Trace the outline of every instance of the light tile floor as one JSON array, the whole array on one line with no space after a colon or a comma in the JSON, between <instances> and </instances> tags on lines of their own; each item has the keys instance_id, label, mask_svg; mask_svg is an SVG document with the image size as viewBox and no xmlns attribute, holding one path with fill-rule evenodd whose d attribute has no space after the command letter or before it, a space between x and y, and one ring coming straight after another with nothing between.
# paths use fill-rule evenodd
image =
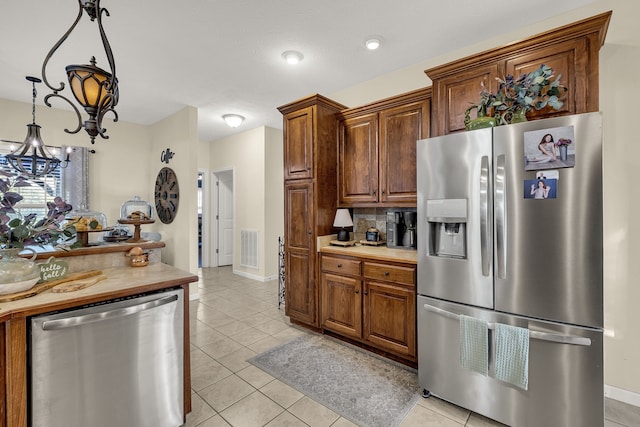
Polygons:
<instances>
[{"instance_id":1,"label":"light tile floor","mask_svg":"<svg viewBox=\"0 0 640 427\"><path fill-rule=\"evenodd\" d=\"M350 421L250 364L246 361L255 355L306 333L303 329L292 326L282 310L278 309L278 281L263 283L233 274L230 267L200 269L199 287L200 299L190 302L192 398L193 411L188 415L185 427L219 427L223 426L246 427L277 426L354 427ZM484 417L436 398L419 400L403 421L400 427L461 427L488 427L501 425ZM640 426L640 408L607 399L605 427Z\"/></svg>"}]
</instances>

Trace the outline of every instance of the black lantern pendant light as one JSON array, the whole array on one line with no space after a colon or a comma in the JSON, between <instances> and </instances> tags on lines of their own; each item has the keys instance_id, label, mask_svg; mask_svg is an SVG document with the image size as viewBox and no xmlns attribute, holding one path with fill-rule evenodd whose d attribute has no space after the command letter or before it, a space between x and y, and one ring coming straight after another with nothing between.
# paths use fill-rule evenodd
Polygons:
<instances>
[{"instance_id":1,"label":"black lantern pendant light","mask_svg":"<svg viewBox=\"0 0 640 427\"><path fill-rule=\"evenodd\" d=\"M79 10L75 22L52 48L47 55L42 66L42 74L44 82L53 92L44 98L45 104L50 107L49 99L53 97L62 98L72 106L77 115L79 125L73 130L65 129L66 132L74 134L84 128L90 136L92 145L98 135L107 140L106 129L102 127L102 121L105 114L112 111L115 122L119 118L114 108L117 104L119 96L118 89L118 81L116 77L115 64L111 48L102 24L102 13L110 16L108 11L100 6L100 0L78 0ZM109 65L110 73L96 66L95 57L91 57L90 64L80 65L70 65L66 67L67 77L73 94L76 100L84 109L90 117L83 124L80 112L76 106L66 97L58 93L66 86L62 81L58 87L53 87L48 81L46 74L46 66L55 52L65 41L81 19L84 10L89 16L91 21L97 21L98 28Z\"/></svg>"},{"instance_id":2,"label":"black lantern pendant light","mask_svg":"<svg viewBox=\"0 0 640 427\"><path fill-rule=\"evenodd\" d=\"M40 126L36 124L35 113L35 100L37 94L35 84L42 82L39 78L28 76L25 78L32 83L32 114L33 122L27 125L28 129L27 135L21 146L6 156L7 161L16 170L30 177L40 177L48 174L54 171L60 165L60 160L49 153L40 135Z\"/></svg>"}]
</instances>

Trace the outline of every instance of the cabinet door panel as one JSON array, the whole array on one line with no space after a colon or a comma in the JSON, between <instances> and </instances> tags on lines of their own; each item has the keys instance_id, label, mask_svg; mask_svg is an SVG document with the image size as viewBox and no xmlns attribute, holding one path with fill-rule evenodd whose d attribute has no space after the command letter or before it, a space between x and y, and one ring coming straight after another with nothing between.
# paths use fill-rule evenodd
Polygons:
<instances>
[{"instance_id":1,"label":"cabinet door panel","mask_svg":"<svg viewBox=\"0 0 640 427\"><path fill-rule=\"evenodd\" d=\"M310 250L312 243L312 223L313 201L313 184L308 182L285 183L285 225L286 223L285 244L287 249Z\"/></svg>"},{"instance_id":2,"label":"cabinet door panel","mask_svg":"<svg viewBox=\"0 0 640 427\"><path fill-rule=\"evenodd\" d=\"M430 103L426 101L388 109L380 112L380 198L380 202L403 202L415 204L417 199L416 172L416 141L429 136L429 107Z\"/></svg>"},{"instance_id":3,"label":"cabinet door panel","mask_svg":"<svg viewBox=\"0 0 640 427\"><path fill-rule=\"evenodd\" d=\"M339 126L339 169L338 173L339 191L339 203L344 204L370 202L376 202L378 198L378 123L377 114L369 114L364 116L345 120Z\"/></svg>"},{"instance_id":4,"label":"cabinet door panel","mask_svg":"<svg viewBox=\"0 0 640 427\"><path fill-rule=\"evenodd\" d=\"M567 88L567 92L562 94L563 105L559 110L555 110L548 106L539 111L533 110L527 113L527 118L532 119L586 112L586 98L580 94L586 93L588 78L583 67L576 67L579 61L588 56L585 38L561 43L545 49L541 49L534 52L511 59L506 62L506 73L516 76L534 71L542 64L550 66L554 71L554 78L560 75L561 84Z\"/></svg>"},{"instance_id":5,"label":"cabinet door panel","mask_svg":"<svg viewBox=\"0 0 640 427\"><path fill-rule=\"evenodd\" d=\"M325 273L321 274L321 315L323 327L353 338L360 338L362 329L361 286L361 281L354 278Z\"/></svg>"},{"instance_id":6,"label":"cabinet door panel","mask_svg":"<svg viewBox=\"0 0 640 427\"><path fill-rule=\"evenodd\" d=\"M313 178L313 127L314 107L309 107L288 114L284 116L285 133L284 142L284 163L285 167L284 174L284 179L298 179Z\"/></svg>"},{"instance_id":7,"label":"cabinet door panel","mask_svg":"<svg viewBox=\"0 0 640 427\"><path fill-rule=\"evenodd\" d=\"M285 314L291 318L309 324L316 324L315 283L313 273L314 269L312 259L307 251L299 251L291 250L285 252L285 272L286 276L285 281L286 285L285 302Z\"/></svg>"},{"instance_id":8,"label":"cabinet door panel","mask_svg":"<svg viewBox=\"0 0 640 427\"><path fill-rule=\"evenodd\" d=\"M437 136L459 131L465 130L464 120L466 109L480 100L480 93L482 89L481 82L487 90L495 93L497 86L495 78L501 76L498 63L478 66L465 71L450 75L434 81L434 102L438 109L434 108L433 123L435 130L431 136Z\"/></svg>"},{"instance_id":9,"label":"cabinet door panel","mask_svg":"<svg viewBox=\"0 0 640 427\"><path fill-rule=\"evenodd\" d=\"M416 358L416 321L415 317L416 303L416 295L414 290L383 283L368 281L365 284L365 293L363 314L365 314L363 337L374 345L384 350L400 355Z\"/></svg>"}]
</instances>

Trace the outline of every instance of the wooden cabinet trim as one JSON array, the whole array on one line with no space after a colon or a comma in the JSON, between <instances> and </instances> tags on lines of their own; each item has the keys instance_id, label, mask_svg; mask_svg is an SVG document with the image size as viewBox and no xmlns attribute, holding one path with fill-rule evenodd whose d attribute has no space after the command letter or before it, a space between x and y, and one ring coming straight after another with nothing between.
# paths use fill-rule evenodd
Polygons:
<instances>
[{"instance_id":1,"label":"wooden cabinet trim","mask_svg":"<svg viewBox=\"0 0 640 427\"><path fill-rule=\"evenodd\" d=\"M288 103L276 108L284 115L290 113L303 108L319 105L325 106L326 108L333 109L337 112L349 108L341 104L319 94L314 94L307 97Z\"/></svg>"},{"instance_id":2,"label":"wooden cabinet trim","mask_svg":"<svg viewBox=\"0 0 640 427\"><path fill-rule=\"evenodd\" d=\"M474 68L482 64L505 60L515 53L519 53L534 49L536 50L549 45L555 45L561 42L581 37L595 33L598 44L597 49L603 45L610 20L613 11L609 11L604 13L532 36L525 39L512 42L500 47L491 49L436 67L424 71L432 81L452 74L457 74L467 69Z\"/></svg>"},{"instance_id":3,"label":"wooden cabinet trim","mask_svg":"<svg viewBox=\"0 0 640 427\"><path fill-rule=\"evenodd\" d=\"M416 102L422 102L431 99L432 95L432 87L427 87L408 92L395 96L383 99L361 106L342 110L337 115L338 120L342 120L354 117L358 117L364 114L375 113L383 110Z\"/></svg>"},{"instance_id":4,"label":"wooden cabinet trim","mask_svg":"<svg viewBox=\"0 0 640 427\"><path fill-rule=\"evenodd\" d=\"M384 263L372 262L364 262L363 267L363 277L369 279L380 280L390 282L397 284L409 285L415 288L415 278L416 266L406 266L392 265Z\"/></svg>"}]
</instances>

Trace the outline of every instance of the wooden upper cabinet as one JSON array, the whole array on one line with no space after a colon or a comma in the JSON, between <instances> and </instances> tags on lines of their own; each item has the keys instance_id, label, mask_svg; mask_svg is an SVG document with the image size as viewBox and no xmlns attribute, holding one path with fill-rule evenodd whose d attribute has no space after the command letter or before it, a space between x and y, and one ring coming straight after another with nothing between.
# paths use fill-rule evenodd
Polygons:
<instances>
[{"instance_id":1,"label":"wooden upper cabinet","mask_svg":"<svg viewBox=\"0 0 640 427\"><path fill-rule=\"evenodd\" d=\"M465 130L464 120L466 109L478 102L483 85L488 90L494 93L497 89L496 77L501 75L501 68L495 64L485 64L469 68L461 72L444 76L433 82L434 100L433 98L434 108L433 124L437 130L443 129L445 134ZM432 135L438 135L433 133L434 129L432 129Z\"/></svg>"},{"instance_id":2,"label":"wooden upper cabinet","mask_svg":"<svg viewBox=\"0 0 640 427\"><path fill-rule=\"evenodd\" d=\"M339 127L339 153L338 157L339 191L339 202L344 203L356 203L377 202L378 181L378 120L377 113L374 113L344 120Z\"/></svg>"},{"instance_id":3,"label":"wooden upper cabinet","mask_svg":"<svg viewBox=\"0 0 640 427\"><path fill-rule=\"evenodd\" d=\"M404 94L368 105L340 112L338 170L338 206L351 207L416 206L416 141L429 136L431 89L426 88Z\"/></svg>"},{"instance_id":4,"label":"wooden upper cabinet","mask_svg":"<svg viewBox=\"0 0 640 427\"><path fill-rule=\"evenodd\" d=\"M416 161L416 141L429 137L430 101L422 101L387 109L380 112L379 118L380 134L379 144L380 170L380 195L379 200L384 203L417 204L417 192L416 169L414 165Z\"/></svg>"},{"instance_id":5,"label":"wooden upper cabinet","mask_svg":"<svg viewBox=\"0 0 640 427\"><path fill-rule=\"evenodd\" d=\"M284 139L284 163L285 167L284 176L285 180L292 179L308 179L313 178L313 128L314 107L309 107L284 115L284 132L286 136Z\"/></svg>"},{"instance_id":6,"label":"wooden upper cabinet","mask_svg":"<svg viewBox=\"0 0 640 427\"><path fill-rule=\"evenodd\" d=\"M479 101L483 81L488 90L495 92L497 88L495 77L503 78L506 74L513 74L516 78L521 74L536 70L542 63L552 67L556 76L561 75L561 82L568 90L561 99L564 103L560 110L554 110L549 107L539 111L531 111L526 115L529 120L554 116L599 111L599 88L598 84L599 68L599 49L603 44L612 12L608 12L534 36L527 39L483 52L437 67L425 71L433 83L432 120L431 136L437 136L464 130L465 109Z\"/></svg>"}]
</instances>

